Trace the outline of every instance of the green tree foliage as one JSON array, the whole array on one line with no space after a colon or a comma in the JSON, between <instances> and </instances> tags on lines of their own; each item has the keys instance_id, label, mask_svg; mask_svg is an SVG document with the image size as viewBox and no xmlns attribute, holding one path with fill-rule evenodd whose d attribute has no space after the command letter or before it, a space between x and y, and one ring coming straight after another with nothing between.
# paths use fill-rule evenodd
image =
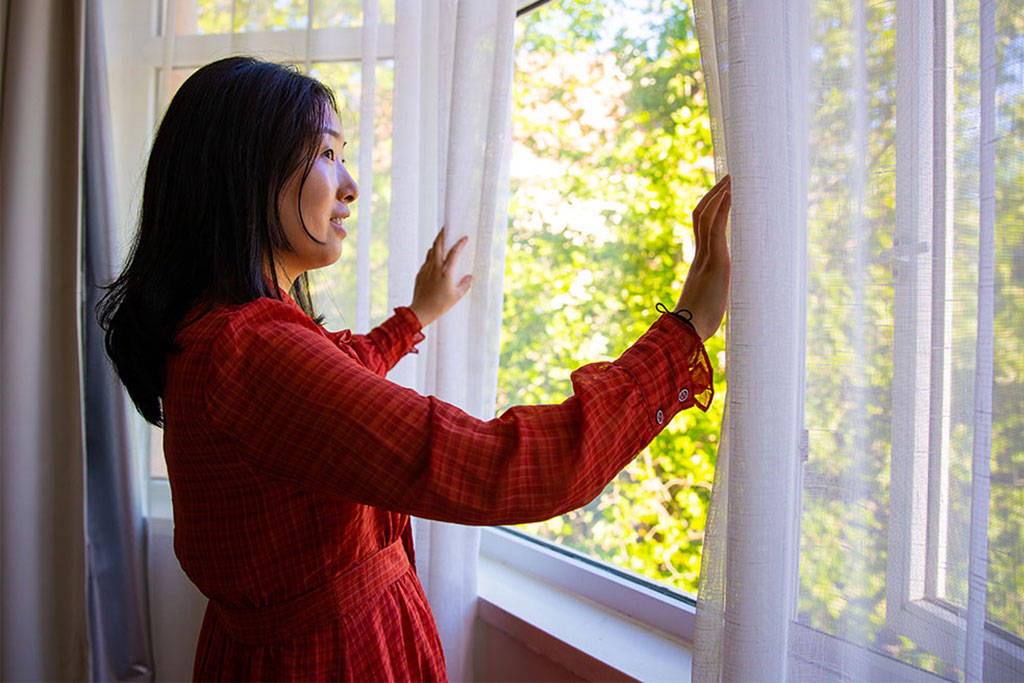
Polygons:
<instances>
[{"instance_id":1,"label":"green tree foliage","mask_svg":"<svg viewBox=\"0 0 1024 683\"><path fill-rule=\"evenodd\" d=\"M714 182L711 140L698 48L690 8L681 2L612 0L603 3L555 2L520 20L515 95L513 181L498 410L519 403L557 403L570 394L569 373L584 363L615 358L656 319L655 303L675 304L686 268L684 249L693 254L691 207ZM692 410L680 415L594 502L580 510L527 528L534 533L695 594L724 396L724 343L720 334L705 344L716 369L716 398L708 414Z\"/></svg>"},{"instance_id":2,"label":"green tree foliage","mask_svg":"<svg viewBox=\"0 0 1024 683\"><path fill-rule=\"evenodd\" d=\"M1008 2L996 4L996 138L995 221L996 241L994 367L992 434L992 458L987 613L990 621L1019 637L1024 637L1024 305L1024 136L1024 15L1018 6Z\"/></svg>"}]
</instances>

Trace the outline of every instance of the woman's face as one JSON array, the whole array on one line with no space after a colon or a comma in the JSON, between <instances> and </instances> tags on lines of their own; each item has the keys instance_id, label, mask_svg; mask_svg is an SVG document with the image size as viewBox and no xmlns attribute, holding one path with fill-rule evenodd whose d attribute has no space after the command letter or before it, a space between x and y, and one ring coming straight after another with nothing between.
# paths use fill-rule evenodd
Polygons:
<instances>
[{"instance_id":1,"label":"woman's face","mask_svg":"<svg viewBox=\"0 0 1024 683\"><path fill-rule=\"evenodd\" d=\"M341 223L350 216L349 206L358 196L358 188L344 164L343 152L345 143L337 113L331 109L326 120L327 126L322 133L319 150L303 186L301 169L287 181L278 199L279 209L285 235L291 246L291 250L274 253L278 278L289 285L304 272L332 264L340 257L343 240L347 234Z\"/></svg>"}]
</instances>

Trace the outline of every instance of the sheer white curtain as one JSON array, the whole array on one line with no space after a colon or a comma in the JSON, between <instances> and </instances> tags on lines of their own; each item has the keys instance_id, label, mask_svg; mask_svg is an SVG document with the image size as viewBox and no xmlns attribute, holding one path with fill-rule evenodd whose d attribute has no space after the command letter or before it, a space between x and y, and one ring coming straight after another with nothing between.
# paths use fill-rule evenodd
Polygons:
<instances>
[{"instance_id":1,"label":"sheer white curtain","mask_svg":"<svg viewBox=\"0 0 1024 683\"><path fill-rule=\"evenodd\" d=\"M1024 332L1024 14L1019 3L993 0L919 2L704 0L695 3L719 171L732 173L734 193L731 233L734 273L729 322L727 414L704 549L693 674L695 680L1021 680L1024 676Z\"/></svg>"},{"instance_id":2,"label":"sheer white curtain","mask_svg":"<svg viewBox=\"0 0 1024 683\"><path fill-rule=\"evenodd\" d=\"M391 379L451 402L483 420L494 417L499 351L510 151L510 122L516 2L508 1L447 0L426 3L410 0L396 2L394 124L388 276L390 306L404 305L410 301L415 274L439 228L446 225L448 247L467 234L470 239L459 265L473 276L473 286L468 296L429 329L420 355L408 357L392 371ZM472 634L477 594L476 573L480 530L416 519L415 532L417 570L437 620L451 680L466 680L472 677Z\"/></svg>"}]
</instances>

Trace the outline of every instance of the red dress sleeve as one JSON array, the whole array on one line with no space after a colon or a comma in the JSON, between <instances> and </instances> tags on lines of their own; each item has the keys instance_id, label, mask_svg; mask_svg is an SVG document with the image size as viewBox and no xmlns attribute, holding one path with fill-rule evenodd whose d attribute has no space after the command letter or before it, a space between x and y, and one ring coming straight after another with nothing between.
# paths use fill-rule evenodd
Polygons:
<instances>
[{"instance_id":1,"label":"red dress sleeve","mask_svg":"<svg viewBox=\"0 0 1024 683\"><path fill-rule=\"evenodd\" d=\"M365 335L353 335L347 330L327 334L339 347L353 350L365 367L383 377L408 353L419 353L415 346L425 338L421 331L422 327L420 321L414 312L409 307L398 307L393 316Z\"/></svg>"},{"instance_id":2,"label":"red dress sleeve","mask_svg":"<svg viewBox=\"0 0 1024 683\"><path fill-rule=\"evenodd\" d=\"M298 309L278 300L261 299L230 319L210 340L209 369L203 390L207 416L236 443L238 457L259 473L302 488L416 516L466 524L493 525L543 520L587 504L681 410L696 403L705 410L711 397L711 367L696 332L670 315L663 316L616 361L589 364L571 373L573 395L561 404L514 407L493 420L482 421L449 404L389 382L338 349L337 344ZM398 347L370 340L380 357L371 368L378 369L390 362Z\"/></svg>"}]
</instances>

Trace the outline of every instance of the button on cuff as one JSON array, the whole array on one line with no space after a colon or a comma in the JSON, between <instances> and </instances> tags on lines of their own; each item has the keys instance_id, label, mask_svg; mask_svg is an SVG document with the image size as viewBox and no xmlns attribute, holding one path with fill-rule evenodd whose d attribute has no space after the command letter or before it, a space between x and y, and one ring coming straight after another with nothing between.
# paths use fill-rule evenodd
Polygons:
<instances>
[{"instance_id":1,"label":"button on cuff","mask_svg":"<svg viewBox=\"0 0 1024 683\"><path fill-rule=\"evenodd\" d=\"M684 403L688 399L689 395L689 390L685 388L680 391L678 396L679 402Z\"/></svg>"},{"instance_id":2,"label":"button on cuff","mask_svg":"<svg viewBox=\"0 0 1024 683\"><path fill-rule=\"evenodd\" d=\"M664 420L664 415L663 411L659 409L656 413L655 418L658 425L659 425L663 424Z\"/></svg>"}]
</instances>

